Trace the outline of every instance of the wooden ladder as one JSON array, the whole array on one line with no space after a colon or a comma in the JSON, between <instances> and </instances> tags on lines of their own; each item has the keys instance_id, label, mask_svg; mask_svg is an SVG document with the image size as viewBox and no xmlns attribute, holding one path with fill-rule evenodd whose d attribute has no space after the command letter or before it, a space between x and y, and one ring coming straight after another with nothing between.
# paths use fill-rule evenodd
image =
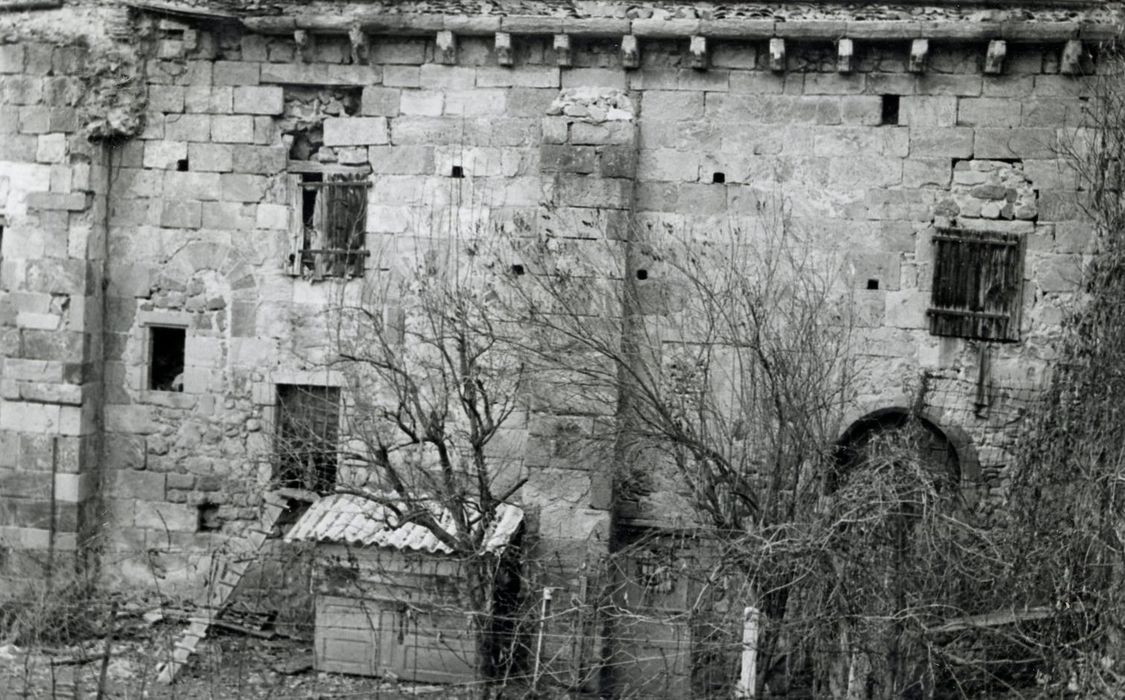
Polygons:
<instances>
[{"instance_id":1,"label":"wooden ladder","mask_svg":"<svg viewBox=\"0 0 1125 700\"><path fill-rule=\"evenodd\" d=\"M206 601L202 608L204 615L190 618L188 627L180 636L174 646L171 659L158 667L158 682L170 684L195 651L201 640L205 638L212 623L227 603L256 556L272 532L280 516L290 506L287 498L277 492L267 492L264 496L259 526L251 529L246 539L251 545L250 551L233 554L223 563L221 575L207 593Z\"/></svg>"}]
</instances>

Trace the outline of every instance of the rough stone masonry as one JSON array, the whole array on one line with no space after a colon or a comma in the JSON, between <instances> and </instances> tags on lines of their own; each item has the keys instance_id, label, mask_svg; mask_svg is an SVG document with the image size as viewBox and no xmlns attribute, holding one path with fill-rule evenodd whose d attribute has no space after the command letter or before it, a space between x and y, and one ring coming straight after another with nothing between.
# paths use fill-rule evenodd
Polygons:
<instances>
[{"instance_id":1,"label":"rough stone masonry","mask_svg":"<svg viewBox=\"0 0 1125 700\"><path fill-rule=\"evenodd\" d=\"M469 203L484 203L493 222L532 220L544 209L596 213L598 229L621 238L622 265L649 265L628 249L627 231L648 223L717 230L780 193L791 203L793 221L829 249L847 251L869 364L853 417L909 404L913 381L924 370L945 389L924 409L936 424L973 405L979 355L976 341L930 334L935 236L946 227L1017 237L1023 253L1014 342L995 344L989 372L999 384L1036 381L1093 237L1078 208L1075 174L1057 152L1081 120L1099 42L1118 36L1121 3L1064 1L920 2L866 6L842 3L406 2L324 2L313 11L297 1L0 2L0 572L30 576L46 555L103 558L106 585L148 585L154 556L171 584L188 592L206 576L209 553L236 543L255 520L269 469L276 385L331 385L316 365L317 319L342 281L310 279L294 261L294 222L301 218L300 174L312 155L319 167L370 168L365 246L423 246L425 224ZM517 498L536 515L538 546L573 562L606 545L611 517L608 476L567 455L607 416L549 402L534 408L523 425L529 481ZM1000 396L996 410L968 420L961 443L973 488L999 490L1007 457L999 441L1007 416ZM153 327L182 329L182 360L174 391L152 388ZM661 279L628 274L642 298L659 298ZM658 493L631 518L668 518Z\"/></svg>"}]
</instances>

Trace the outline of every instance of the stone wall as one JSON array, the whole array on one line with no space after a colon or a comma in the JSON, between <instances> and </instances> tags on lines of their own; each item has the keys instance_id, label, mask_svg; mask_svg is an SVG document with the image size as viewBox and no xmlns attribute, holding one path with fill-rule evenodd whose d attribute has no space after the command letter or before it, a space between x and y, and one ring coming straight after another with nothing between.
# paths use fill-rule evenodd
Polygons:
<instances>
[{"instance_id":1,"label":"stone wall","mask_svg":"<svg viewBox=\"0 0 1125 700\"><path fill-rule=\"evenodd\" d=\"M1055 156L1061 139L1070 133L1092 81L1063 74L1063 43L1011 43L1002 72L984 70L987 41L934 42L923 71L909 62L909 41L856 42L853 70L840 72L838 46L816 33L790 37L784 54L771 53L769 38L709 39L702 55L654 28L652 16L638 53L622 53L620 38L576 33L564 47L548 33L516 36L503 57L493 36L457 36L455 49L428 36L385 34L355 43L346 34L256 33L234 23L139 14L142 99L97 122L114 135L127 132L138 104L137 137L93 147L78 132L80 47L23 42L0 45L0 198L5 216L0 306L4 374L0 407L0 514L8 547L47 548L53 521L56 548L72 548L94 524L87 507L96 479L102 482L104 571L110 582L190 589L205 583L215 553L231 550L257 519L260 494L271 478L272 413L276 383L332 383L321 366L327 350L323 310L337 296L355 294L355 284L293 276L291 232L298 213L290 157L371 169L365 242L382 262L427 256L436 238L473 226L522 226L550 213L561 221L592 221L590 236L622 240L612 255L650 316L662 315L659 268L626 245L630 233L649 225L702 232L759 226L762 203L783 202L795 227L848 269L865 342L855 414L910 403L925 375L929 414L964 427L977 447L982 477L993 486L1002 479L1008 389L1038 382L1091 235L1078 210L1074 174ZM930 335L927 322L935 226L945 222L1017 232L1027 239L1021 342L992 347L993 411L975 414L978 344ZM577 562L605 548L612 501L608 466L582 450L610 416L546 389L521 422L529 480L522 493L544 552ZM152 326L186 328L181 392L153 390L149 382ZM644 517L669 517L656 493ZM559 583L571 585L575 570L560 566Z\"/></svg>"}]
</instances>

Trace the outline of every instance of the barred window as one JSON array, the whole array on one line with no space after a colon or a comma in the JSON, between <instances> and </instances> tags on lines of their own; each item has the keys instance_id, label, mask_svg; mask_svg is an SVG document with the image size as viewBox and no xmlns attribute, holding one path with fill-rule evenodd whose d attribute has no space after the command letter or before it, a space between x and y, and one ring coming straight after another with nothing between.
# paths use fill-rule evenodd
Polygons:
<instances>
[{"instance_id":1,"label":"barred window","mask_svg":"<svg viewBox=\"0 0 1125 700\"><path fill-rule=\"evenodd\" d=\"M1018 341L1022 298L1023 237L1018 234L993 231L972 231L940 227L932 238L935 248L931 304L929 310L930 332L935 335L999 341Z\"/></svg>"},{"instance_id":2,"label":"barred window","mask_svg":"<svg viewBox=\"0 0 1125 700\"><path fill-rule=\"evenodd\" d=\"M320 493L329 493L335 488L338 452L340 388L334 387L288 384L278 384L277 391L275 445L276 458L275 479L281 487L299 488Z\"/></svg>"},{"instance_id":3,"label":"barred window","mask_svg":"<svg viewBox=\"0 0 1125 700\"><path fill-rule=\"evenodd\" d=\"M293 273L320 279L327 277L355 277L363 274L368 252L365 248L368 182L366 174L361 172L312 171L300 173L294 184L295 195L294 208L299 214L295 216L294 249L292 256Z\"/></svg>"}]
</instances>

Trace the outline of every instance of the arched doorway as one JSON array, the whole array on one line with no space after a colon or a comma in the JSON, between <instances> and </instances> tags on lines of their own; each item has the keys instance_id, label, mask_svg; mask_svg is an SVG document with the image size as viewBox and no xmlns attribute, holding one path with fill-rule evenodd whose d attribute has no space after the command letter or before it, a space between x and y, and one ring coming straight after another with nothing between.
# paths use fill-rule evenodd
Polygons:
<instances>
[{"instance_id":1,"label":"arched doorway","mask_svg":"<svg viewBox=\"0 0 1125 700\"><path fill-rule=\"evenodd\" d=\"M837 441L835 457L825 481L828 509L839 518L832 550L840 562L840 578L848 593L837 612L841 615L841 639L848 640L848 675L867 687L860 697L925 698L940 686L922 631L952 609L958 609L967 591L963 581L948 565L956 560L959 539L965 535L959 524L966 522L978 468L971 445L964 435L908 408L890 407L868 413L852 423Z\"/></svg>"}]
</instances>

